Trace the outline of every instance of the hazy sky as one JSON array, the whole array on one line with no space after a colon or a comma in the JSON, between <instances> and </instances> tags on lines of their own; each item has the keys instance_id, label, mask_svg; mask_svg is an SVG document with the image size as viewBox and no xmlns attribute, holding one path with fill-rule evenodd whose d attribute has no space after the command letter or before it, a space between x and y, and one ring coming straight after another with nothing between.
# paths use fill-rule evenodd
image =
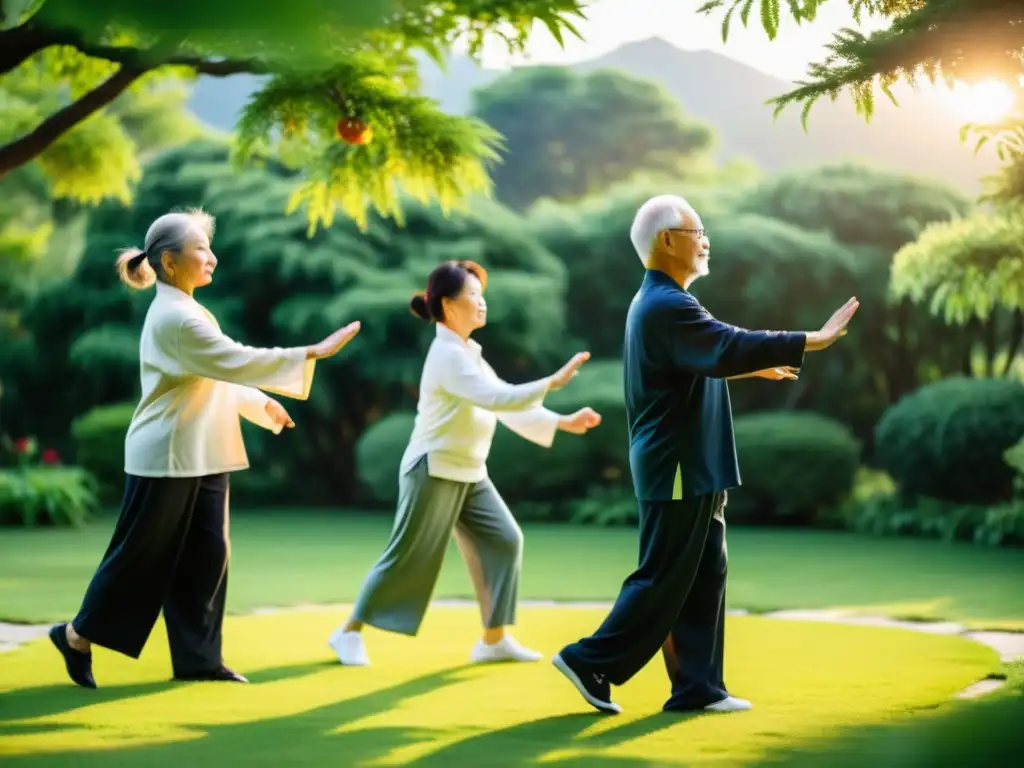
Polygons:
<instances>
[{"instance_id":1,"label":"hazy sky","mask_svg":"<svg viewBox=\"0 0 1024 768\"><path fill-rule=\"evenodd\" d=\"M824 46L835 31L845 26L856 26L845 0L833 0L820 10L816 22L799 26L787 18L776 40L770 42L760 25L759 14L755 11L751 16L749 29L744 29L736 13L727 44L723 44L720 29L720 13L708 18L696 12L704 0L594 0L587 9L588 20L578 25L584 40L568 39L563 50L543 27L538 29L531 40L529 62L534 63L566 63L598 57L625 43L658 36L685 50L709 50L718 52L783 79L792 80L802 78L808 62L820 60ZM498 67L520 62L510 60L506 52L495 49L484 56L486 66ZM863 28L878 27L869 19Z\"/></svg>"}]
</instances>

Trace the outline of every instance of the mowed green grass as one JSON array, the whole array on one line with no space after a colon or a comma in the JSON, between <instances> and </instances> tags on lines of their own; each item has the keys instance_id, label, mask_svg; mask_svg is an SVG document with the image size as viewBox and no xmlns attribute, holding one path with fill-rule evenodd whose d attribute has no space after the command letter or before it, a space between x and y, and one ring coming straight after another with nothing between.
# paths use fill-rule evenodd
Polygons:
<instances>
[{"instance_id":1,"label":"mowed green grass","mask_svg":"<svg viewBox=\"0 0 1024 768\"><path fill-rule=\"evenodd\" d=\"M160 625L138 662L97 649L94 668L102 688L94 692L67 683L60 659L45 637L0 657L0 758L5 766L185 766L406 765L419 767L554 766L561 768L639 768L643 766L746 766L794 758L794 750L818 750L863 728L916 722L921 711L943 710L952 695L999 666L995 652L964 639L899 630L731 616L727 625L727 682L733 691L756 702L752 712L723 715L679 716L659 711L669 689L660 656L614 695L626 711L616 717L597 716L549 663L468 666L465 658L480 628L474 608L433 606L417 639L367 631L373 668L343 668L334 660L324 641L341 617L338 611L321 609L229 618L224 642L230 663L251 677L252 685L171 683L164 632ZM522 611L518 636L549 656L565 643L589 631L604 617L602 609L534 607ZM816 752L802 765L829 765Z\"/></svg>"},{"instance_id":2,"label":"mowed green grass","mask_svg":"<svg viewBox=\"0 0 1024 768\"><path fill-rule=\"evenodd\" d=\"M831 532L756 530L733 527L729 532L730 571L728 597L730 607L758 611L788 608L843 608L900 617L955 620L982 627L1024 629L1024 552L909 539L886 539ZM232 557L228 610L239 614L259 607L351 602L366 572L382 550L390 532L392 517L299 509L236 513L231 523ZM105 518L81 530L36 530L0 529L0 620L27 622L57 621L73 616L89 579L105 549L113 521ZM542 600L603 601L612 600L637 560L637 535L634 529L605 529L559 525L524 525L526 540L521 598ZM454 544L437 584L435 598L472 598L472 586Z\"/></svg>"}]
</instances>

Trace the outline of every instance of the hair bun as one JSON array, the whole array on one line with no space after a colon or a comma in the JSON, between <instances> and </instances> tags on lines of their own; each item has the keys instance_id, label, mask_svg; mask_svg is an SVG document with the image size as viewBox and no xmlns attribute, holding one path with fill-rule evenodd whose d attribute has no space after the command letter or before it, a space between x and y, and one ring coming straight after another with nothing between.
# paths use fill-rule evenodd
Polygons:
<instances>
[{"instance_id":1,"label":"hair bun","mask_svg":"<svg viewBox=\"0 0 1024 768\"><path fill-rule=\"evenodd\" d=\"M425 293L419 292L414 295L410 301L410 308L413 314L423 320L429 322L431 318L428 304Z\"/></svg>"}]
</instances>

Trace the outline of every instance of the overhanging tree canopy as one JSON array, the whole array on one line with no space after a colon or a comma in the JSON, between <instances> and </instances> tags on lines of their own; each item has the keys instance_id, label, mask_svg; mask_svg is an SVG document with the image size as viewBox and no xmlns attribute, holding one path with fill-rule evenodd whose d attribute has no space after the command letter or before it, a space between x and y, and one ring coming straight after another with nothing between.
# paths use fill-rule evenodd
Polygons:
<instances>
[{"instance_id":1,"label":"overhanging tree canopy","mask_svg":"<svg viewBox=\"0 0 1024 768\"><path fill-rule=\"evenodd\" d=\"M981 143L995 139L1001 159L1019 164L1024 156L1024 98L1020 86L1024 75L1024 4L1017 0L844 0L853 10L858 21L866 14L892 19L891 27L866 35L857 30L843 29L835 35L824 61L810 65L807 80L798 83L795 89L773 100L778 110L792 104L803 104L805 121L815 101L825 96L834 100L843 90L852 93L859 112L870 118L878 90L897 102L890 89L899 79L914 83L920 78L969 81L981 78L998 78L1012 85L1018 97L1014 113L996 124L965 126L965 135L975 131ZM727 38L731 22L737 15L746 27L751 12L757 8L763 29L773 40L777 34L782 13L786 10L799 22L813 21L826 0L710 0L702 5L699 12L708 14L724 10L722 33Z\"/></svg>"},{"instance_id":2,"label":"overhanging tree canopy","mask_svg":"<svg viewBox=\"0 0 1024 768\"><path fill-rule=\"evenodd\" d=\"M64 178L73 169L77 182L64 193L78 195L82 186L116 195L134 169L123 151L114 155L95 149L116 147L107 111L116 96L155 77L257 73L270 78L246 107L237 127L236 157L241 160L275 155L301 172L290 206L305 205L311 228L330 223L338 207L364 225L371 205L384 215L399 215L402 192L420 199L435 198L447 207L490 185L483 164L494 158L501 138L479 120L443 114L433 101L419 95L414 51L440 60L444 51L461 42L475 55L487 36L497 36L513 51L522 50L533 24L540 20L560 39L582 13L583 0L365 0L356 4L331 0L218 0L181 0L169 5L128 0L0 0L0 104L6 108L0 148L0 176L35 161L53 178ZM18 96L20 81L44 77L52 98L35 105ZM356 144L338 140L339 124L356 135ZM11 103L18 108L16 121L7 120ZM357 143L368 138L363 126L371 128L373 141Z\"/></svg>"}]
</instances>

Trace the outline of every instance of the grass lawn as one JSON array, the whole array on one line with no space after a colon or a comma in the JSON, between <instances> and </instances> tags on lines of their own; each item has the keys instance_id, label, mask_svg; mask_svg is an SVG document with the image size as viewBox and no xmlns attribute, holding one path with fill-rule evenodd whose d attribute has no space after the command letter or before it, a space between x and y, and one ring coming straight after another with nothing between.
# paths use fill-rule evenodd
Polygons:
<instances>
[{"instance_id":1,"label":"grass lawn","mask_svg":"<svg viewBox=\"0 0 1024 768\"><path fill-rule=\"evenodd\" d=\"M1024 661L1010 665L1006 691L978 701L941 706L932 711L919 713L909 720L904 719L846 729L828 742L816 744L790 745L767 763L775 768L816 768L820 766L831 768L862 768L866 765L876 768L960 768L964 766L1011 766L1019 763L1024 744L1021 725L1024 721Z\"/></svg>"},{"instance_id":2,"label":"grass lawn","mask_svg":"<svg viewBox=\"0 0 1024 768\"><path fill-rule=\"evenodd\" d=\"M419 768L550 765L559 768L638 768L642 766L755 765L775 760L808 767L832 764L821 755L869 727L921 720L921 710L945 711L948 698L999 665L993 651L964 639L898 630L730 617L727 670L731 690L756 701L753 712L689 717L660 713L668 688L661 659L656 657L635 679L615 693L626 712L616 717L597 716L548 663L468 667L465 658L479 628L473 608L434 607L415 640L371 631L367 638L375 667L346 669L334 662L324 641L339 619L338 611L318 610L230 618L225 629L229 662L252 678L253 685L172 683L162 625L137 663L97 649L95 663L100 691L79 690L66 681L60 659L45 638L0 656L0 758L6 767L61 765L89 766L325 765L410 765ZM519 638L549 655L566 642L592 629L603 616L602 610L535 607L522 611ZM303 545L313 549L312 562L324 564L329 547L308 534L331 529L321 524L294 539L299 550L289 562L299 563ZM906 765L906 751L890 750L853 765ZM628 547L628 537L607 538L609 554ZM258 539L250 540L250 557L259 555ZM585 536L570 551L598 540ZM268 582L284 571L278 565L266 577ZM953 712L972 712L975 705L959 705ZM354 552L351 538L341 549ZM616 554L615 566L629 560Z\"/></svg>"},{"instance_id":3,"label":"grass lawn","mask_svg":"<svg viewBox=\"0 0 1024 768\"><path fill-rule=\"evenodd\" d=\"M732 529L729 534L730 570L729 606L757 611L776 609L842 607L903 617L956 620L987 628L1024 628L1024 551L1002 550L908 539L880 539L841 533ZM238 614L258 607L351 601L367 571L381 551L390 531L391 517L295 510L236 514L232 522L232 563L229 610ZM68 619L77 609L81 595L106 546L113 520L104 519L82 530L36 530L0 529L0 620L38 622ZM526 524L525 566L520 596L527 599L611 600L637 560L636 530ZM472 597L472 588L459 554L453 545L434 597Z\"/></svg>"}]
</instances>

